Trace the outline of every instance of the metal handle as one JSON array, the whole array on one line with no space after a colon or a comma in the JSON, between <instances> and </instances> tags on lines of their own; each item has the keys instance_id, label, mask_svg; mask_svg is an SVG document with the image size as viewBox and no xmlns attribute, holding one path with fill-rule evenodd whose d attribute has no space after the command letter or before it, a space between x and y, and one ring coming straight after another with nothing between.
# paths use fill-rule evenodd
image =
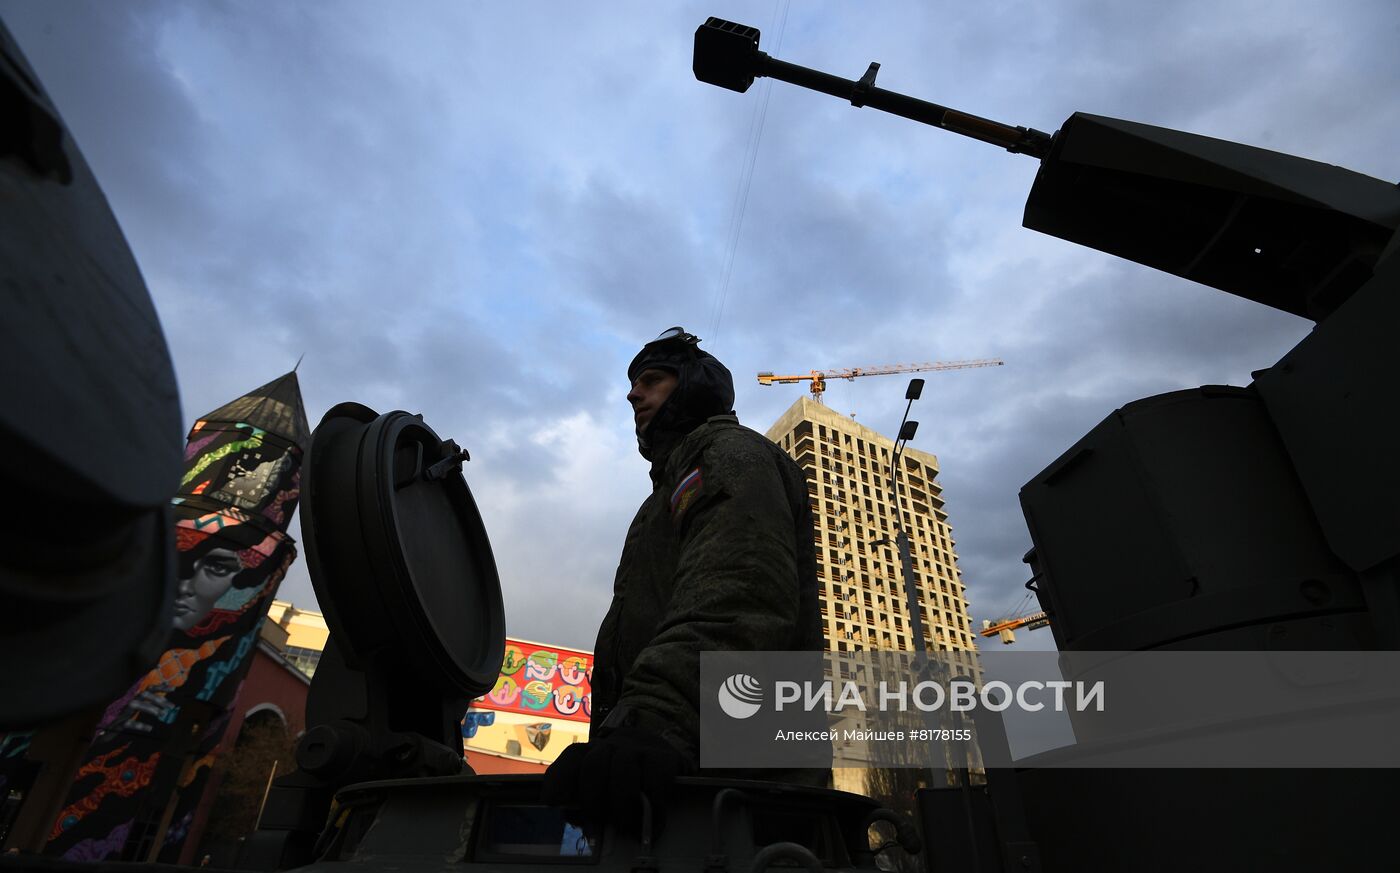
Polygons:
<instances>
[{"instance_id":1,"label":"metal handle","mask_svg":"<svg viewBox=\"0 0 1400 873\"><path fill-rule=\"evenodd\" d=\"M425 477L429 480L445 479L451 473L460 472L463 461L470 461L470 456L468 451L459 447L453 439L442 442L442 459L431 465L425 472Z\"/></svg>"},{"instance_id":2,"label":"metal handle","mask_svg":"<svg viewBox=\"0 0 1400 873\"><path fill-rule=\"evenodd\" d=\"M864 825L868 835L869 828L879 821L884 821L892 824L895 829L896 840L903 849L910 854L918 854L922 849L922 840L908 819L904 816L888 808L880 808L871 812L866 818ZM876 850L876 854L888 847L888 843Z\"/></svg>"},{"instance_id":3,"label":"metal handle","mask_svg":"<svg viewBox=\"0 0 1400 873\"><path fill-rule=\"evenodd\" d=\"M824 869L819 859L806 847L796 843L788 842L778 842L766 846L757 853L753 862L750 873L763 873L773 861L783 858L796 860L804 864L811 873L824 873Z\"/></svg>"},{"instance_id":4,"label":"metal handle","mask_svg":"<svg viewBox=\"0 0 1400 873\"><path fill-rule=\"evenodd\" d=\"M743 802L749 798L744 792L733 788L726 788L716 794L712 806L711 854L706 857L705 870L717 869L728 870L728 856L724 851L723 832L722 828L724 811L728 801Z\"/></svg>"}]
</instances>

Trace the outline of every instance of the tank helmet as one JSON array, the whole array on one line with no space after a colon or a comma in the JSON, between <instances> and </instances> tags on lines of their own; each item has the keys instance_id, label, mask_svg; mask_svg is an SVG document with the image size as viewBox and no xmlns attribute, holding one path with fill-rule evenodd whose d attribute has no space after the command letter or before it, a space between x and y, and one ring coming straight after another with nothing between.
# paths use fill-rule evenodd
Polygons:
<instances>
[{"instance_id":1,"label":"tank helmet","mask_svg":"<svg viewBox=\"0 0 1400 873\"><path fill-rule=\"evenodd\" d=\"M635 356L628 369L628 381L633 383L644 369L657 368L679 373L682 365L695 359L699 352L698 345L700 338L685 331L681 326L675 326L664 331L656 338L645 344L640 352Z\"/></svg>"},{"instance_id":2,"label":"tank helmet","mask_svg":"<svg viewBox=\"0 0 1400 873\"><path fill-rule=\"evenodd\" d=\"M677 374L677 386L646 429L650 435L664 430L687 433L711 416L732 413L735 393L731 373L718 359L697 347L701 339L678 325L664 331L652 341L648 342L634 358L628 368L629 383L634 382L644 370L653 368L666 370Z\"/></svg>"}]
</instances>

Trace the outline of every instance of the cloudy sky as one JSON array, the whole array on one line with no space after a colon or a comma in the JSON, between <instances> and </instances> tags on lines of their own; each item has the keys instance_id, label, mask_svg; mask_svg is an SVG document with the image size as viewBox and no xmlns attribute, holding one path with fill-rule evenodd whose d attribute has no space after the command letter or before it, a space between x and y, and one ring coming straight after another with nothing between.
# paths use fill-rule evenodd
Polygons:
<instances>
[{"instance_id":1,"label":"cloudy sky","mask_svg":"<svg viewBox=\"0 0 1400 873\"><path fill-rule=\"evenodd\" d=\"M186 423L286 371L297 361L311 423L338 401L416 412L473 453L466 471L493 540L511 635L591 648L628 522L650 485L632 434L624 367L641 343L674 323L688 327L735 372L741 420L763 431L805 388L757 386L754 373L1000 356L1006 367L928 374L915 447L936 453L975 620L997 616L1021 598L1028 541L1017 490L1113 409L1140 397L1203 384L1246 384L1306 334L1310 322L1020 228L1022 206L1038 164L1032 159L766 79L742 96L696 82L689 67L694 29L710 14L760 27L771 55L854 79L877 59L880 85L999 120L1053 132L1074 110L1110 115L1291 152L1391 180L1399 179L1400 5L1391 0L1148 2L663 3L2 2L0 13L38 72L105 190L146 278L173 353ZM906 378L892 375L832 384L828 404L885 433L898 427ZM282 597L314 608L312 586L301 562L284 582ZM1022 638L1032 648L1053 645L1043 631Z\"/></svg>"}]
</instances>

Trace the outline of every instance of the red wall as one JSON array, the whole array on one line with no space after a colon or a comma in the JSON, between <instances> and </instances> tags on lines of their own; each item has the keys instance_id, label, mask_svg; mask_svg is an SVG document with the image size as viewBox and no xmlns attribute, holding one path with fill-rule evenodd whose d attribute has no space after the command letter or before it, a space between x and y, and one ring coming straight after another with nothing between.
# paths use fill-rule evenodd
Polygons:
<instances>
[{"instance_id":1,"label":"red wall","mask_svg":"<svg viewBox=\"0 0 1400 873\"><path fill-rule=\"evenodd\" d=\"M465 758L475 774L480 775L527 774L543 774L547 768L546 764L503 757L471 749L465 749Z\"/></svg>"}]
</instances>

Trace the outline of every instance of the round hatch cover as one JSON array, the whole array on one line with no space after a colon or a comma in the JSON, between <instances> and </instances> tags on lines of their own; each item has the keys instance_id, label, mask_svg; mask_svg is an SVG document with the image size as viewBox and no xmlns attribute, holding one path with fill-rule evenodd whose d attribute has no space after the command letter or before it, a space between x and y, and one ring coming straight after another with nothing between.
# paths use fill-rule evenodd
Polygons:
<instances>
[{"instance_id":1,"label":"round hatch cover","mask_svg":"<svg viewBox=\"0 0 1400 873\"><path fill-rule=\"evenodd\" d=\"M504 655L505 625L500 582L486 530L460 468L466 453L441 438L418 416L397 410L381 415L358 403L341 403L328 411L312 435L303 478L303 538L312 582L332 635L349 665L359 670L411 668L443 690L474 698L492 689Z\"/></svg>"}]
</instances>

